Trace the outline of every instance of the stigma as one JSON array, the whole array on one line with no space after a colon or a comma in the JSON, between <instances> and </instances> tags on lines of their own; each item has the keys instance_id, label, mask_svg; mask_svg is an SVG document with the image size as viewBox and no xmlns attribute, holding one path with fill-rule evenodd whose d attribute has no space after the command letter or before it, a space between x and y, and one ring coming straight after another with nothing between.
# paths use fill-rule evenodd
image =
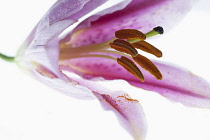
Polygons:
<instances>
[{"instance_id":1,"label":"stigma","mask_svg":"<svg viewBox=\"0 0 210 140\"><path fill-rule=\"evenodd\" d=\"M138 53L138 49L151 54L159 58L162 57L162 52L158 49L149 43L145 41L148 38L159 34L163 34L163 32L164 32L162 27L158 26L158 27L153 28L153 30L145 34L138 30L132 29L122 29L115 32L115 38L112 39L102 43L93 44L84 46L76 47L71 46L71 44L60 44L60 53L59 64L63 61L71 59L75 59L85 57L99 57L107 59L113 59L113 61L115 61L127 71L131 74L135 76L137 78L142 82L146 81L145 80L144 76L141 71L139 67L143 68L147 71L157 79L160 80L162 79L162 75L158 68L156 67L154 63L144 56ZM113 54L118 54L113 56L112 53ZM114 56L118 56L118 58L114 57Z\"/></svg>"}]
</instances>

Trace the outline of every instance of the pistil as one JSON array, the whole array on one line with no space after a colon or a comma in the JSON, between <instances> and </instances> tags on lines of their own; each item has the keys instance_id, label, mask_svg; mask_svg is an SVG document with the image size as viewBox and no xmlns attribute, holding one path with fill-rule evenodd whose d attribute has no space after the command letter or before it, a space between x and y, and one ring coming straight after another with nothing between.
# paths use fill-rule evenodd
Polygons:
<instances>
[{"instance_id":1,"label":"pistil","mask_svg":"<svg viewBox=\"0 0 210 140\"><path fill-rule=\"evenodd\" d=\"M163 34L164 32L163 28L160 26L156 26L158 27L152 28L154 29L144 35L146 35L146 38L152 37L158 35L159 34Z\"/></svg>"}]
</instances>

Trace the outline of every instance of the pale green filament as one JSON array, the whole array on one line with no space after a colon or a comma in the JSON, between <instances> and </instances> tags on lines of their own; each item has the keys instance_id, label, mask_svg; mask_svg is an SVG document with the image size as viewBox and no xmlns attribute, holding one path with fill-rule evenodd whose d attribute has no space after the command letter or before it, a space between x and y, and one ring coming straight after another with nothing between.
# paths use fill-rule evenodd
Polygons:
<instances>
[{"instance_id":1,"label":"pale green filament","mask_svg":"<svg viewBox=\"0 0 210 140\"><path fill-rule=\"evenodd\" d=\"M102 58L106 58L115 60L117 59L111 56L98 54L81 54L79 55L74 55L68 56L67 60L68 59L78 58L87 57L93 57ZM65 60L65 57L60 58L63 59Z\"/></svg>"}]
</instances>

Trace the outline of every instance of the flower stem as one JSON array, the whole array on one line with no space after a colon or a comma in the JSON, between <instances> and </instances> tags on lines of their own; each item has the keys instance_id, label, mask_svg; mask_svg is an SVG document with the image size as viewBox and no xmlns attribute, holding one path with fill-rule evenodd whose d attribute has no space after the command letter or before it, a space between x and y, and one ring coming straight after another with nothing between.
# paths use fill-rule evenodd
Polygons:
<instances>
[{"instance_id":1,"label":"flower stem","mask_svg":"<svg viewBox=\"0 0 210 140\"><path fill-rule=\"evenodd\" d=\"M0 54L0 58L1 58L6 61L9 62L14 62L15 58L16 57L13 57L7 56L1 53Z\"/></svg>"}]
</instances>

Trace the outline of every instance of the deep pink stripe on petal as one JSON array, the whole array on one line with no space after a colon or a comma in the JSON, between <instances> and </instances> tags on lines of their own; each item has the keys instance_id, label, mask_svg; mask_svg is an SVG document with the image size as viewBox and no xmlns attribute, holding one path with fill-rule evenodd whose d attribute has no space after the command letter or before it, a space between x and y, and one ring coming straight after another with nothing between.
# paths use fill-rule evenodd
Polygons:
<instances>
[{"instance_id":1,"label":"deep pink stripe on petal","mask_svg":"<svg viewBox=\"0 0 210 140\"><path fill-rule=\"evenodd\" d=\"M115 31L122 29L135 29L140 30L145 33L151 30L157 26L161 26L164 28L165 32L169 31L171 27L175 26L188 12L191 8L195 0L184 0L186 1L180 0L132 0L132 2L127 5L124 9L117 11L111 14L108 14L91 23L91 25L89 28L83 29L79 33L75 35L74 39L70 42L75 46L81 46L90 44L103 42L108 40L114 37Z\"/></svg>"},{"instance_id":2,"label":"deep pink stripe on petal","mask_svg":"<svg viewBox=\"0 0 210 140\"><path fill-rule=\"evenodd\" d=\"M122 79L137 87L148 90L157 92L171 100L174 101L180 102L185 105L193 107L197 107L210 108L210 83L201 78L195 75L186 69L177 67L159 62L154 62L161 72L163 76L163 80L157 80L150 74L142 69L141 69L143 74L145 78L145 82L141 82L135 77L129 73L123 68L115 62L116 61L100 58L88 58L84 59L80 58L82 59L77 59L68 61L68 64L79 69L83 70L84 75L82 76L90 79L94 77L102 77L108 80L118 79Z\"/></svg>"}]
</instances>

